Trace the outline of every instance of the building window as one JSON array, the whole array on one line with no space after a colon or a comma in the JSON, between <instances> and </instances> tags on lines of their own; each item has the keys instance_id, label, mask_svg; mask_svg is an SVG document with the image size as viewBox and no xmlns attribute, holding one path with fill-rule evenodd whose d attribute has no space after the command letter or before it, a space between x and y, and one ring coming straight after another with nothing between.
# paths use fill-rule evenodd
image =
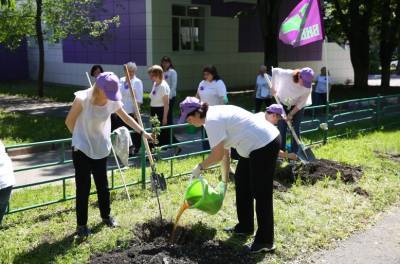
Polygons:
<instances>
[{"instance_id":1,"label":"building window","mask_svg":"<svg viewBox=\"0 0 400 264\"><path fill-rule=\"evenodd\" d=\"M172 5L172 43L173 51L204 51L204 42L205 28L204 23L205 12L204 7L194 6Z\"/></svg>"}]
</instances>

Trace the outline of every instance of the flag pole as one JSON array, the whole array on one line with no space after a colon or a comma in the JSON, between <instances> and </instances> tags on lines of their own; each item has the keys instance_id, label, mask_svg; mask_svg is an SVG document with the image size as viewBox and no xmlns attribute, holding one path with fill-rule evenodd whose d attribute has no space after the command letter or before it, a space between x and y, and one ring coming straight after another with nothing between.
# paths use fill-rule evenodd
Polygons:
<instances>
[{"instance_id":1,"label":"flag pole","mask_svg":"<svg viewBox=\"0 0 400 264\"><path fill-rule=\"evenodd\" d=\"M328 104L330 99L329 94L330 90L329 92L329 74L327 50L328 40L327 36L325 36L324 43L324 59L325 65L324 65L326 69L326 92L327 90L326 98Z\"/></svg>"}]
</instances>

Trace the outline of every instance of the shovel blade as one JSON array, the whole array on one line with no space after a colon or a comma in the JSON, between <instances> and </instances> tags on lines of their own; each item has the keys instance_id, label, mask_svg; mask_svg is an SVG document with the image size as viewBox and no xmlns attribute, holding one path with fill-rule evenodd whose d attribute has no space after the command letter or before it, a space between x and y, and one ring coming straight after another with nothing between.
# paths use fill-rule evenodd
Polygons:
<instances>
[{"instance_id":1,"label":"shovel blade","mask_svg":"<svg viewBox=\"0 0 400 264\"><path fill-rule=\"evenodd\" d=\"M298 158L304 163L305 163L317 160L311 148L302 146L299 146L299 149L297 153Z\"/></svg>"},{"instance_id":2,"label":"shovel blade","mask_svg":"<svg viewBox=\"0 0 400 264\"><path fill-rule=\"evenodd\" d=\"M155 191L155 192L159 189L163 191L165 191L167 188L166 182L165 178L163 174L152 173L151 176L151 183L153 191Z\"/></svg>"}]
</instances>

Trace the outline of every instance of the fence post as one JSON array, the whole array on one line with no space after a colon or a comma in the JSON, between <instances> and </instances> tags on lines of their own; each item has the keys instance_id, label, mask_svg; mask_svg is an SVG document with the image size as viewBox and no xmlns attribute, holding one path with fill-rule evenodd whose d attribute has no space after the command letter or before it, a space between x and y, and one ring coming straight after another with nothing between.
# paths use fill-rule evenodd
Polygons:
<instances>
[{"instance_id":1,"label":"fence post","mask_svg":"<svg viewBox=\"0 0 400 264\"><path fill-rule=\"evenodd\" d=\"M328 128L328 129L324 129L323 138L323 144L326 144L328 139L329 121L329 115L330 105L329 101L327 101L325 107L325 123L327 124Z\"/></svg>"},{"instance_id":2,"label":"fence post","mask_svg":"<svg viewBox=\"0 0 400 264\"><path fill-rule=\"evenodd\" d=\"M60 164L63 164L65 161L65 142L62 142L61 144L61 148L59 150L60 160Z\"/></svg>"},{"instance_id":3,"label":"fence post","mask_svg":"<svg viewBox=\"0 0 400 264\"><path fill-rule=\"evenodd\" d=\"M379 93L378 96L376 98L376 128L379 128L381 119L381 99L382 97Z\"/></svg>"},{"instance_id":4,"label":"fence post","mask_svg":"<svg viewBox=\"0 0 400 264\"><path fill-rule=\"evenodd\" d=\"M141 141L142 141L140 153L141 159L141 178L141 185L142 189L145 189L146 187L146 156L144 142L142 137Z\"/></svg>"}]
</instances>

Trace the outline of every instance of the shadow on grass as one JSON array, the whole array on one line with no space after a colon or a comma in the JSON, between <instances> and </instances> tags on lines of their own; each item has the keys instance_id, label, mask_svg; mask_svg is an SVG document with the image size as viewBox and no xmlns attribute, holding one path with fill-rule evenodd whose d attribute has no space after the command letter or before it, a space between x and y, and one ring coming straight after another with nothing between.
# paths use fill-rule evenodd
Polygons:
<instances>
[{"instance_id":1,"label":"shadow on grass","mask_svg":"<svg viewBox=\"0 0 400 264\"><path fill-rule=\"evenodd\" d=\"M75 238L75 233L73 233L60 240L56 241L44 241L40 244L28 251L18 255L17 255L13 262L18 264L27 263L33 264L34 263L54 263L58 256L62 256L72 248L86 241L85 239L79 239ZM98 233L104 225L100 223L91 228L92 234Z\"/></svg>"}]
</instances>

